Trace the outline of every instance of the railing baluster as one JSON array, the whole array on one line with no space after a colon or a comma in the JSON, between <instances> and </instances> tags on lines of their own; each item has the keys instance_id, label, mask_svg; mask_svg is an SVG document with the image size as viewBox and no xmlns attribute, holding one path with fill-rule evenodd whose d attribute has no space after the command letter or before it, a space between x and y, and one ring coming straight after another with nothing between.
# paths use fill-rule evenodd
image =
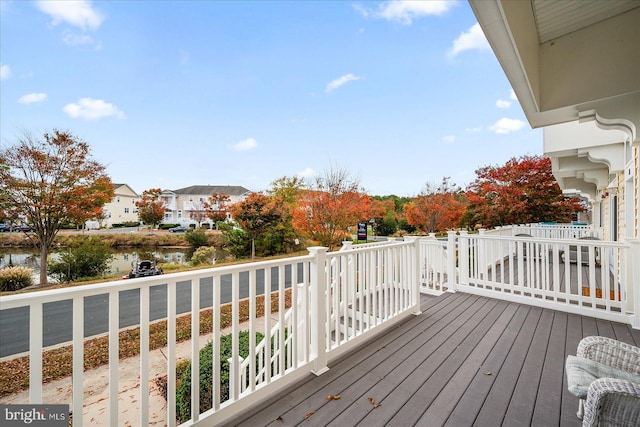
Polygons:
<instances>
[{"instance_id":1,"label":"railing baluster","mask_svg":"<svg viewBox=\"0 0 640 427\"><path fill-rule=\"evenodd\" d=\"M84 363L84 298L78 295L73 298L72 309L73 360L72 375L72 403L73 423L74 427L82 427L83 423L83 404L84 396L83 385Z\"/></svg>"},{"instance_id":2,"label":"railing baluster","mask_svg":"<svg viewBox=\"0 0 640 427\"><path fill-rule=\"evenodd\" d=\"M149 324L149 298L150 290L149 286L142 286L140 290L140 393L139 397L140 405L140 426L146 426L149 422L149 371L150 367L149 348L150 325Z\"/></svg>"},{"instance_id":3,"label":"railing baluster","mask_svg":"<svg viewBox=\"0 0 640 427\"><path fill-rule=\"evenodd\" d=\"M42 358L43 324L43 304L40 302L35 302L30 305L29 319L30 323L29 329L30 335L29 340L30 362L30 373L29 388L30 403L37 404L42 404Z\"/></svg>"},{"instance_id":4,"label":"railing baluster","mask_svg":"<svg viewBox=\"0 0 640 427\"><path fill-rule=\"evenodd\" d=\"M221 400L220 381L221 377L219 368L221 359L220 352L220 324L221 318L220 313L221 275L215 273L212 278L212 362L212 368L213 372L212 379L212 401L212 408L217 412L220 408Z\"/></svg>"},{"instance_id":5,"label":"railing baluster","mask_svg":"<svg viewBox=\"0 0 640 427\"><path fill-rule=\"evenodd\" d=\"M191 416L194 423L200 419L200 379L199 381L200 371L199 344L199 315L200 293L200 284L199 280L191 280Z\"/></svg>"},{"instance_id":6,"label":"railing baluster","mask_svg":"<svg viewBox=\"0 0 640 427\"><path fill-rule=\"evenodd\" d=\"M109 404L108 411L109 425L115 426L119 424L118 396L119 382L119 292L117 291L111 291L109 294Z\"/></svg>"},{"instance_id":7,"label":"railing baluster","mask_svg":"<svg viewBox=\"0 0 640 427\"><path fill-rule=\"evenodd\" d=\"M167 285L167 375L167 426L175 426L176 422L176 332L176 288L177 284L175 280L171 280Z\"/></svg>"}]
</instances>

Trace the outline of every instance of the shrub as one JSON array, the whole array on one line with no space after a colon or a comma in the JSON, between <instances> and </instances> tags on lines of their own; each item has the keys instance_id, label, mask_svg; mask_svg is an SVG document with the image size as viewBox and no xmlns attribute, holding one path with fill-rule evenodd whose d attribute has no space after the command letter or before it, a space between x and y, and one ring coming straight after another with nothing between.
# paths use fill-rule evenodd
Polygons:
<instances>
[{"instance_id":1,"label":"shrub","mask_svg":"<svg viewBox=\"0 0 640 427\"><path fill-rule=\"evenodd\" d=\"M200 374L199 378L200 382L200 411L204 412L212 407L212 399L213 395L212 384L212 365L213 361L212 352L212 344L210 341L205 347L201 349L199 355L200 359L199 364ZM191 418L191 365L189 362L187 367L180 366L180 370L185 369L179 378L176 390L176 415L179 422L185 422ZM232 335L228 334L220 337L220 401L221 403L229 399L229 366L228 359L232 357ZM239 332L239 353L241 357L246 358L249 352L249 341L250 335L248 331ZM263 338L263 334L256 332L256 343L259 343Z\"/></svg>"},{"instance_id":2,"label":"shrub","mask_svg":"<svg viewBox=\"0 0 640 427\"><path fill-rule=\"evenodd\" d=\"M213 247L205 246L201 246L194 252L191 258L191 263L193 266L204 265L212 265L216 255L216 249Z\"/></svg>"},{"instance_id":3,"label":"shrub","mask_svg":"<svg viewBox=\"0 0 640 427\"><path fill-rule=\"evenodd\" d=\"M204 230L200 229L196 230L192 230L188 231L185 235L185 240L189 243L196 248L208 245L208 239L207 235Z\"/></svg>"},{"instance_id":4,"label":"shrub","mask_svg":"<svg viewBox=\"0 0 640 427\"><path fill-rule=\"evenodd\" d=\"M163 223L158 225L158 229L163 230L167 230L171 228L173 228L180 225L180 224L167 223Z\"/></svg>"},{"instance_id":5,"label":"shrub","mask_svg":"<svg viewBox=\"0 0 640 427\"><path fill-rule=\"evenodd\" d=\"M109 269L109 264L113 257L108 244L102 241L99 237L94 236L83 241L77 246L68 248L60 254L60 260L50 263L49 268L49 273L61 281L69 282L83 278L89 278L103 275Z\"/></svg>"},{"instance_id":6,"label":"shrub","mask_svg":"<svg viewBox=\"0 0 640 427\"><path fill-rule=\"evenodd\" d=\"M32 285L32 273L31 269L24 267L14 266L12 267L7 267L0 270L0 291L15 291Z\"/></svg>"}]
</instances>

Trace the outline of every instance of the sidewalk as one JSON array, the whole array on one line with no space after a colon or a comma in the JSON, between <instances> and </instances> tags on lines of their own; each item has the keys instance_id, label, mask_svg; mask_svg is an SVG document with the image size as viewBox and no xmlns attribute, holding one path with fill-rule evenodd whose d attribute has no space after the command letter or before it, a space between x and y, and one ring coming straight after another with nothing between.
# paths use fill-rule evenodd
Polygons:
<instances>
[{"instance_id":1,"label":"sidewalk","mask_svg":"<svg viewBox=\"0 0 640 427\"><path fill-rule=\"evenodd\" d=\"M119 365L120 378L119 387L119 411L118 426L125 426L134 427L140 425L140 387L139 380L140 358L138 356L120 360ZM84 425L97 426L108 426L107 406L109 401L108 396L108 364L84 372L84 404L83 415ZM149 351L150 366L149 371L149 425L166 425L166 402L154 379L167 375L166 348ZM66 377L43 385L43 403L52 404L68 404L71 408L72 398L72 386L71 377ZM25 404L29 402L29 390L0 398L0 404ZM176 345L176 360L191 357L191 340L181 342ZM212 333L199 336L199 348L204 347L211 339ZM264 332L264 322L258 322L257 332ZM274 323L278 321L278 313L272 313L272 319ZM240 330L248 330L248 322L240 325ZM231 332L231 328L227 328L221 331L223 335Z\"/></svg>"}]
</instances>

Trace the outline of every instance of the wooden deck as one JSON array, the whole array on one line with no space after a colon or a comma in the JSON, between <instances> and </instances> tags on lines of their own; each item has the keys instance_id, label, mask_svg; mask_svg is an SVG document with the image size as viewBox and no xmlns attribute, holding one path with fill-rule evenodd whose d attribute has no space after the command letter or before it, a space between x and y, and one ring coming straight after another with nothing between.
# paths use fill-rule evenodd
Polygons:
<instances>
[{"instance_id":1,"label":"wooden deck","mask_svg":"<svg viewBox=\"0 0 640 427\"><path fill-rule=\"evenodd\" d=\"M581 337L602 334L640 347L640 332L626 325L462 293L422 298L422 314L411 318L331 365L329 371L318 377L311 374L295 386L246 411L224 425L259 426L292 426L299 425L322 426L461 426L577 426L581 424L576 415L578 400L567 392L564 362L568 354L574 354ZM336 396L340 399L328 400L326 396Z\"/></svg>"}]
</instances>

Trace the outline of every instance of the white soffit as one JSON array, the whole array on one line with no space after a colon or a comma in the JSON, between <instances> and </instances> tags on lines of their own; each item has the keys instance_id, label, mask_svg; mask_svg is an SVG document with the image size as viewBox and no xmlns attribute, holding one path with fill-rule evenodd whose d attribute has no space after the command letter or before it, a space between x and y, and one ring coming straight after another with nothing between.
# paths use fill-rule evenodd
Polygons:
<instances>
[{"instance_id":1,"label":"white soffit","mask_svg":"<svg viewBox=\"0 0 640 427\"><path fill-rule=\"evenodd\" d=\"M538 31L538 37L540 44L550 41L606 19L610 18L640 6L640 2L636 0L565 0L561 1L553 0L531 0L532 7Z\"/></svg>"},{"instance_id":2,"label":"white soffit","mask_svg":"<svg viewBox=\"0 0 640 427\"><path fill-rule=\"evenodd\" d=\"M582 112L593 110L606 120L606 125L614 127L620 120L620 127L630 128L631 140L640 140L634 129L640 129L640 57L640 0L536 0L522 1L500 0L468 0L477 19L517 96L531 126L536 128L576 120Z\"/></svg>"}]
</instances>

